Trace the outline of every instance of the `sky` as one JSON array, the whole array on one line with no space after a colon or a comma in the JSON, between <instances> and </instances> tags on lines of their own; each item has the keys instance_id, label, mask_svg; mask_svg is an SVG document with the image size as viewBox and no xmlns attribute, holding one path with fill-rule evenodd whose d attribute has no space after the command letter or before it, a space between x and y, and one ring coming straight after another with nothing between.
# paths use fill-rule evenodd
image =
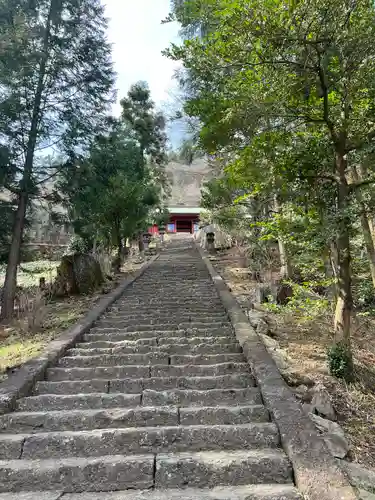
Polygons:
<instances>
[{"instance_id":1,"label":"sky","mask_svg":"<svg viewBox=\"0 0 375 500\"><path fill-rule=\"evenodd\" d=\"M173 80L173 75L178 66L177 63L166 58L160 53L172 42L177 42L179 27L177 23L161 24L161 20L166 18L170 10L170 0L103 0L106 7L106 14L109 21L109 28L108 37L113 46L113 59L117 76L118 101L125 96L131 84L141 80L147 81L150 87L152 98L160 109L170 98L170 94L176 84ZM118 102L114 107L114 113L119 115L120 109Z\"/></svg>"}]
</instances>

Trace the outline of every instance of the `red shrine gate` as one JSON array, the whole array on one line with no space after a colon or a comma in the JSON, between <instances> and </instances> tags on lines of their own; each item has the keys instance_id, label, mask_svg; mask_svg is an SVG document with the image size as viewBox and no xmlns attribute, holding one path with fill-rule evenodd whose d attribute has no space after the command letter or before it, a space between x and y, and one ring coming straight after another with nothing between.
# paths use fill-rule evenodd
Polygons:
<instances>
[{"instance_id":1,"label":"red shrine gate","mask_svg":"<svg viewBox=\"0 0 375 500\"><path fill-rule=\"evenodd\" d=\"M198 230L199 218L201 209L198 207L169 207L169 220L166 226L166 233L188 233L192 234ZM155 225L148 230L154 234L159 232L159 227Z\"/></svg>"}]
</instances>

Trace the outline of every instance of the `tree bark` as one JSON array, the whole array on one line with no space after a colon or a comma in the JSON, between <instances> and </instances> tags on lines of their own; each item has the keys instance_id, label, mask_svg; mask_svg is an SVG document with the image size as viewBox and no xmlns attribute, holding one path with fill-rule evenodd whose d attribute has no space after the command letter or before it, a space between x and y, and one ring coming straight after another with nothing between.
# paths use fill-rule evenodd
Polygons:
<instances>
[{"instance_id":1,"label":"tree bark","mask_svg":"<svg viewBox=\"0 0 375 500\"><path fill-rule=\"evenodd\" d=\"M338 294L334 319L334 324L335 344L340 344L344 346L351 355L350 335L352 307L351 270L350 240L349 233L350 222L347 214L349 198L349 191L346 176L346 171L347 161L343 153L336 153L336 166L340 179L338 188L339 233L337 239L337 257L338 263L337 290Z\"/></svg>"},{"instance_id":2,"label":"tree bark","mask_svg":"<svg viewBox=\"0 0 375 500\"><path fill-rule=\"evenodd\" d=\"M324 269L324 274L326 279L333 282L328 286L328 297L332 300L333 306L336 302L337 298L337 292L336 283L338 274L337 257L337 249L334 241L330 243L332 244L325 246L322 257Z\"/></svg>"},{"instance_id":3,"label":"tree bark","mask_svg":"<svg viewBox=\"0 0 375 500\"><path fill-rule=\"evenodd\" d=\"M43 42L42 54L40 63L38 81L32 111L30 128L28 138L23 174L20 184L20 190L18 198L18 202L8 260L3 291L1 315L1 319L9 319L13 314L17 283L17 270L20 258L20 252L24 229L26 212L29 199L30 184L32 176L34 157L38 134L38 130L40 119L42 96L44 91L46 68L49 55L49 44L51 29L54 0L51 0Z\"/></svg>"},{"instance_id":4,"label":"tree bark","mask_svg":"<svg viewBox=\"0 0 375 500\"><path fill-rule=\"evenodd\" d=\"M359 205L360 209L360 219L364 240L367 255L373 284L375 289L375 249L373 237L365 204L364 204L362 195L360 189L356 189L355 193L357 201ZM354 165L351 169L352 178L354 182L358 182L360 178Z\"/></svg>"},{"instance_id":5,"label":"tree bark","mask_svg":"<svg viewBox=\"0 0 375 500\"><path fill-rule=\"evenodd\" d=\"M293 275L293 269L288 253L287 247L281 236L278 239L278 245L280 257L280 265L281 263L280 272L280 276L282 280L291 279ZM277 195L275 195L274 200L275 212L279 214L281 213L281 204L279 199Z\"/></svg>"},{"instance_id":6,"label":"tree bark","mask_svg":"<svg viewBox=\"0 0 375 500\"><path fill-rule=\"evenodd\" d=\"M371 236L373 241L373 245L375 248L375 229L374 220L372 216L366 211L366 215L371 234ZM360 180L368 178L368 170L366 165L362 163L359 165ZM373 196L371 193L371 198L373 204L374 200ZM358 170L357 173L358 175Z\"/></svg>"},{"instance_id":7,"label":"tree bark","mask_svg":"<svg viewBox=\"0 0 375 500\"><path fill-rule=\"evenodd\" d=\"M144 254L143 253L145 249L143 238L143 233L140 233L138 236L138 247L140 254Z\"/></svg>"}]
</instances>

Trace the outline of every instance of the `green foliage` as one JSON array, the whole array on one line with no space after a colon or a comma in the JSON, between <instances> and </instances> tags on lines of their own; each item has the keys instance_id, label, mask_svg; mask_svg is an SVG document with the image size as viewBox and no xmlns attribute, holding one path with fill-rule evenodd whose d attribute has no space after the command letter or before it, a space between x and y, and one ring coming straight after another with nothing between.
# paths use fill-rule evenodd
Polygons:
<instances>
[{"instance_id":1,"label":"green foliage","mask_svg":"<svg viewBox=\"0 0 375 500\"><path fill-rule=\"evenodd\" d=\"M113 99L114 76L110 54L111 48L106 36L107 21L104 16L104 7L99 0L0 0L0 166L5 163L7 174L0 173L0 188L4 187L17 197L17 216L12 228L8 265L2 298L1 316L8 318L12 315L16 291L17 269L24 233L26 214L33 198L43 195L40 187L70 163L65 160L79 153L87 153L93 138L103 126L104 118ZM4 149L8 152L8 160L4 162L2 158ZM47 150L56 154L54 158L46 156Z\"/></svg>"},{"instance_id":2,"label":"green foliage","mask_svg":"<svg viewBox=\"0 0 375 500\"><path fill-rule=\"evenodd\" d=\"M12 229L15 211L14 203L9 202L0 200L0 262L5 262L8 258Z\"/></svg>"},{"instance_id":3,"label":"green foliage","mask_svg":"<svg viewBox=\"0 0 375 500\"><path fill-rule=\"evenodd\" d=\"M151 94L147 82L139 82L131 86L127 98L121 99L122 115L124 121L128 126L129 131L131 135L139 144L141 157L143 158L144 153L149 156L151 162L159 166L163 166L167 160L166 147L167 138L165 132L166 121L163 113L155 111L155 106L151 98Z\"/></svg>"},{"instance_id":4,"label":"green foliage","mask_svg":"<svg viewBox=\"0 0 375 500\"><path fill-rule=\"evenodd\" d=\"M182 60L187 76L185 113L201 123L200 144L207 153L220 160L220 173L203 191L203 203L214 219L234 231L241 229L258 254L260 248L253 243L260 240L265 245L278 240L282 275L292 276L295 269L307 283L336 277L336 287L345 303L337 305L334 328L336 344L342 340L349 346L352 293L351 243L361 232L357 219L364 207L371 214L372 197L364 186L375 181L374 163L370 161L375 137L373 98L375 94L375 47L373 43L375 32L375 7L371 2L351 3L341 0L298 2L283 0L264 2L257 0L187 0L174 3L173 14L189 36L180 46L172 45L167 53L172 59ZM363 184L352 177L352 170L367 167L368 177ZM367 301L368 292L358 290L358 296ZM362 188L364 201L360 203L358 193Z\"/></svg>"},{"instance_id":5,"label":"green foliage","mask_svg":"<svg viewBox=\"0 0 375 500\"><path fill-rule=\"evenodd\" d=\"M375 297L374 286L371 280L365 277L357 279L353 285L353 297L355 306L359 309L363 309L374 308L375 302Z\"/></svg>"},{"instance_id":6,"label":"green foliage","mask_svg":"<svg viewBox=\"0 0 375 500\"><path fill-rule=\"evenodd\" d=\"M68 248L65 253L69 255L73 253L85 253L89 252L92 248L92 241L76 234L74 235L73 235L70 241Z\"/></svg>"},{"instance_id":7,"label":"green foliage","mask_svg":"<svg viewBox=\"0 0 375 500\"><path fill-rule=\"evenodd\" d=\"M318 288L326 288L332 284L332 283L326 281L318 282L305 282L301 284L298 284L288 280L287 284L291 286L292 291L292 295L285 306L281 306L276 304L270 296L269 302L263 305L264 307L275 313L292 313L301 323L306 322L310 322L323 317L329 315L331 311L331 307L328 298L317 294L315 291Z\"/></svg>"},{"instance_id":8,"label":"green foliage","mask_svg":"<svg viewBox=\"0 0 375 500\"><path fill-rule=\"evenodd\" d=\"M147 228L152 214L161 201L164 182L162 172L166 158L163 121L160 114L156 113L146 85L137 84L131 87L127 98L122 101L124 115L122 120L110 119L108 123L108 133L98 135L90 150L90 154L73 162L70 169L64 171L60 184L75 232L87 242L99 242L108 247L116 247L120 255L124 241Z\"/></svg>"},{"instance_id":9,"label":"green foliage","mask_svg":"<svg viewBox=\"0 0 375 500\"><path fill-rule=\"evenodd\" d=\"M349 383L354 381L353 373L353 363L350 348L346 345L342 343L338 343L330 347L327 354L330 374L338 378L344 379L344 380Z\"/></svg>"}]
</instances>

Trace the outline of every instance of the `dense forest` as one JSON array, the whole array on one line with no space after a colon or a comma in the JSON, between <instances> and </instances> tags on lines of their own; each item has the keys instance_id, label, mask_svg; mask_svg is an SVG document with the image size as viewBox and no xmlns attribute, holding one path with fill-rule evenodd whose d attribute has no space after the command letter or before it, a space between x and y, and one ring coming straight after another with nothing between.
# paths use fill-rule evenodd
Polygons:
<instances>
[{"instance_id":1,"label":"dense forest","mask_svg":"<svg viewBox=\"0 0 375 500\"><path fill-rule=\"evenodd\" d=\"M17 274L27 227L33 216L34 201L42 199L47 202L53 215L54 206L62 206L65 219L74 229L76 250L87 251L99 246L110 252L116 248L120 262L125 241L142 233L150 220L158 216L162 211L167 185L163 168L167 160L166 147L165 118L155 107L146 82L135 83L121 102L122 115L117 118L111 116L111 108L116 98L114 73L104 8L101 0L0 0L0 194L0 252L2 261L7 262L2 298L1 317L8 320L13 315L17 286ZM62 218L62 210L54 216Z\"/></svg>"},{"instance_id":2,"label":"dense forest","mask_svg":"<svg viewBox=\"0 0 375 500\"><path fill-rule=\"evenodd\" d=\"M375 32L375 9L372 2L337 0L281 1L217 0L174 0L171 16L165 21L178 20L182 27L183 42L166 49L166 56L184 62L179 77L180 85L184 92L184 113L199 124L197 144L208 156L217 176L205 186L201 200L212 221L245 238L253 262L262 270L270 266L269 248L273 241L278 246L281 279L305 292L305 301L312 307L332 307L332 345L328 353L330 372L351 382L354 376L351 337L353 315L372 315L374 306L375 264L374 196L375 82L374 36Z\"/></svg>"}]
</instances>

